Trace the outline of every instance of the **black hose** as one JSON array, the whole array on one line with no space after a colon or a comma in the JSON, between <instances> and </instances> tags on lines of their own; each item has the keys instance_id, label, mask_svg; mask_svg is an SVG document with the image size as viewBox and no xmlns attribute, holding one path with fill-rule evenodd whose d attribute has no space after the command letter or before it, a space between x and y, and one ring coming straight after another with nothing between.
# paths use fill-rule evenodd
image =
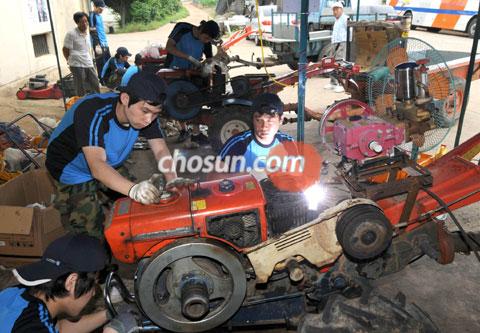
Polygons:
<instances>
[{"instance_id":1,"label":"black hose","mask_svg":"<svg viewBox=\"0 0 480 333\"><path fill-rule=\"evenodd\" d=\"M458 228L468 246L469 246L479 262L480 262L480 256L477 250L475 250L475 244L472 244L472 242L476 243L476 240L472 240L470 235L467 234L448 206L438 195L431 191L425 188L420 188L429 195L440 204L443 208L449 215L452 219L454 223Z\"/></svg>"}]
</instances>

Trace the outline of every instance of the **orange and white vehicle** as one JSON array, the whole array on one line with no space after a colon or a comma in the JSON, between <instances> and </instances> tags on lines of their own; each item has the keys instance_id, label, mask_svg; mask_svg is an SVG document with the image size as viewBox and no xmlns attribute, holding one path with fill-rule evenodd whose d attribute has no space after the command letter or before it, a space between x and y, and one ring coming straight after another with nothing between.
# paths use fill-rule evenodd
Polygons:
<instances>
[{"instance_id":1,"label":"orange and white vehicle","mask_svg":"<svg viewBox=\"0 0 480 333\"><path fill-rule=\"evenodd\" d=\"M474 34L477 20L477 13L479 6L479 0L389 0L388 4L396 9L399 14L412 17L412 28L418 26L425 27L430 31L437 31L444 29L466 32L472 38Z\"/></svg>"}]
</instances>

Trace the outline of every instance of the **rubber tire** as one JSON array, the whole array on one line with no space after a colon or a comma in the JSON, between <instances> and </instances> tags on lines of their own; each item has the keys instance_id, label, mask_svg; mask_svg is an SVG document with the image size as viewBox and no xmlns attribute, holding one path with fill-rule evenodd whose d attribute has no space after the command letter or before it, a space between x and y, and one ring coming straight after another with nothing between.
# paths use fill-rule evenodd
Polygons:
<instances>
[{"instance_id":1,"label":"rubber tire","mask_svg":"<svg viewBox=\"0 0 480 333\"><path fill-rule=\"evenodd\" d=\"M469 23L467 27L467 33L470 38L473 38L475 34L475 29L477 21L477 17L474 17Z\"/></svg>"},{"instance_id":2,"label":"rubber tire","mask_svg":"<svg viewBox=\"0 0 480 333\"><path fill-rule=\"evenodd\" d=\"M294 62L296 63L287 63L287 65L291 70L295 70L295 71L299 69L298 63Z\"/></svg>"},{"instance_id":3,"label":"rubber tire","mask_svg":"<svg viewBox=\"0 0 480 333\"><path fill-rule=\"evenodd\" d=\"M213 121L212 125L208 129L208 135L212 148L214 152L219 153L223 147L226 141L222 143L222 134L223 126L230 121L237 120L241 121L247 124L250 129L253 129L252 114L249 107L229 106L217 110L213 117Z\"/></svg>"}]
</instances>

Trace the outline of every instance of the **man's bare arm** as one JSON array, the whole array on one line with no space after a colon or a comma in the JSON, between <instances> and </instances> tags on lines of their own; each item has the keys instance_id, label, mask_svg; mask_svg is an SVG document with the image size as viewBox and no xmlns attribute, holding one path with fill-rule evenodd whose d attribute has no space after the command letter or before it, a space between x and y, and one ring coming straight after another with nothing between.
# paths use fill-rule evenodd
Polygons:
<instances>
[{"instance_id":1,"label":"man's bare arm","mask_svg":"<svg viewBox=\"0 0 480 333\"><path fill-rule=\"evenodd\" d=\"M107 164L106 153L104 149L100 147L92 147L83 147L82 150L84 154L89 167L93 177L102 183L109 188L124 195L128 196L130 190L134 184L134 183L125 178L117 172L114 168Z\"/></svg>"}]
</instances>

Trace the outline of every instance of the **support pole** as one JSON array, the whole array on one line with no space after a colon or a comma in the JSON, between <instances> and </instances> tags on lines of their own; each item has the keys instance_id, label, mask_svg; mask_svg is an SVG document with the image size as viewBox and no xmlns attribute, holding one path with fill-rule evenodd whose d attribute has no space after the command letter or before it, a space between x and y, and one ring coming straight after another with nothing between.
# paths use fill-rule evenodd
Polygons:
<instances>
[{"instance_id":1,"label":"support pole","mask_svg":"<svg viewBox=\"0 0 480 333\"><path fill-rule=\"evenodd\" d=\"M61 70L60 62L55 32L53 21L53 17L51 13L51 11L50 0L47 0L47 4L48 12L50 23L53 41L56 58L58 72L62 88L62 97L65 111L67 111L65 95L63 90L65 87Z\"/></svg>"},{"instance_id":2,"label":"support pole","mask_svg":"<svg viewBox=\"0 0 480 333\"><path fill-rule=\"evenodd\" d=\"M307 50L308 28L308 16L309 0L301 0L300 27L300 35L299 66L298 74L299 76L298 83L299 81L298 90L298 102L297 125L297 141L304 141L304 122L305 100L306 71L307 61Z\"/></svg>"},{"instance_id":3,"label":"support pole","mask_svg":"<svg viewBox=\"0 0 480 333\"><path fill-rule=\"evenodd\" d=\"M357 23L359 20L360 4L360 0L357 0L357 5L356 18Z\"/></svg>"},{"instance_id":4,"label":"support pole","mask_svg":"<svg viewBox=\"0 0 480 333\"><path fill-rule=\"evenodd\" d=\"M473 73L477 51L478 45L478 40L480 37L480 25L478 19L480 16L480 1L479 6L477 18L477 22L474 36L472 46L469 65L467 74L464 94L464 98L460 115L458 125L455 141L454 147L457 147L460 143L461 136L465 114L468 103L469 95Z\"/></svg>"}]
</instances>

